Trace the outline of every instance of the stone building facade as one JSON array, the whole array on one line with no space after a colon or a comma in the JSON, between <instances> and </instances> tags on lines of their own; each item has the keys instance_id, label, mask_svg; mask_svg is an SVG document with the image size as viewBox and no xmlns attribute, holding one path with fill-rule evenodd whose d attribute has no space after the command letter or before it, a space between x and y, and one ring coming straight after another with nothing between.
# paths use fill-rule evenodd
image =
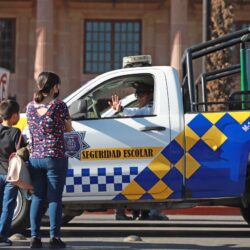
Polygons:
<instances>
[{"instance_id":1,"label":"stone building facade","mask_svg":"<svg viewBox=\"0 0 250 250\"><path fill-rule=\"evenodd\" d=\"M61 97L65 96L100 73L121 67L122 61L122 56L134 54L151 54L154 65L172 65L180 71L181 58L185 48L202 41L202 0L0 0L0 66L11 68L10 87L10 95L15 96L23 108L30 99L35 88L34 80L40 71L47 70L56 72L62 77ZM235 20L240 23L250 23L250 2L246 0L235 0L237 6L235 10Z\"/></svg>"}]
</instances>

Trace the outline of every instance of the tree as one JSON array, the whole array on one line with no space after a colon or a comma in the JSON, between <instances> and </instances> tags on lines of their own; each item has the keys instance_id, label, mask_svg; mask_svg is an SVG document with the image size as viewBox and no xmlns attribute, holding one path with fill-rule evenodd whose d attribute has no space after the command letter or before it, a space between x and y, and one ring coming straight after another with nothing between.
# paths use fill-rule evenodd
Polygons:
<instances>
[{"instance_id":1,"label":"tree","mask_svg":"<svg viewBox=\"0 0 250 250\"><path fill-rule=\"evenodd\" d=\"M211 25L210 29L211 39L219 37L232 31L233 21L234 23L233 7L230 0L211 0ZM217 80L211 81L207 83L208 99L211 102L216 101L220 101L222 102L227 101L227 97L228 97L231 91L235 86L234 82L227 79L222 78ZM230 60L232 56L231 50L227 48L208 55L206 59L206 67L207 71L214 71L212 70L227 68L230 64ZM224 105L212 105L209 110L219 110L220 108L224 108Z\"/></svg>"}]
</instances>

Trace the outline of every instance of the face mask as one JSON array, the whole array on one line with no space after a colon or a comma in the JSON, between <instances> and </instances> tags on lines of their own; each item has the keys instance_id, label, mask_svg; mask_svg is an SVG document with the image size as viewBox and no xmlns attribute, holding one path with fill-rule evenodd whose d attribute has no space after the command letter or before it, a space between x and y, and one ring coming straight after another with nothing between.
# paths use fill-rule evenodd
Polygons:
<instances>
[{"instance_id":1,"label":"face mask","mask_svg":"<svg viewBox=\"0 0 250 250\"><path fill-rule=\"evenodd\" d=\"M56 99L59 95L60 91L59 93L59 89L57 93L54 93L53 98L54 99Z\"/></svg>"}]
</instances>

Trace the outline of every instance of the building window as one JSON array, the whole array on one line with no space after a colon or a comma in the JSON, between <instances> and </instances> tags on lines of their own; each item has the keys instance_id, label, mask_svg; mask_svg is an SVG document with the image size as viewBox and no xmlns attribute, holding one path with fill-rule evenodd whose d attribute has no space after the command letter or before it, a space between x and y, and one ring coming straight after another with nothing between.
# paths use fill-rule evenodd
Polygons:
<instances>
[{"instance_id":1,"label":"building window","mask_svg":"<svg viewBox=\"0 0 250 250\"><path fill-rule=\"evenodd\" d=\"M0 18L0 67L2 67L8 69L12 72L16 71L15 70L15 26L16 20L13 18Z\"/></svg>"},{"instance_id":2,"label":"building window","mask_svg":"<svg viewBox=\"0 0 250 250\"><path fill-rule=\"evenodd\" d=\"M109 21L85 20L85 33L84 66L84 73L100 73L111 70L118 69L122 67L122 57L132 55L137 55L141 53L141 21Z\"/></svg>"}]
</instances>

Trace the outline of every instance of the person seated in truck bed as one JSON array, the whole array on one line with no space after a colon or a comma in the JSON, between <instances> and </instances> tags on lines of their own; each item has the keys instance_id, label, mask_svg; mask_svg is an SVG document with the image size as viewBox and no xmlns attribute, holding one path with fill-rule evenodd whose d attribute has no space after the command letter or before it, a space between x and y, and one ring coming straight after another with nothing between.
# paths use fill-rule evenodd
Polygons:
<instances>
[{"instance_id":1,"label":"person seated in truck bed","mask_svg":"<svg viewBox=\"0 0 250 250\"><path fill-rule=\"evenodd\" d=\"M111 100L108 104L117 112L122 112L122 116L145 116L153 114L153 96L154 90L152 85L148 85L141 83L134 83L133 85L135 89L135 95L137 99L138 103L138 107L128 108L123 108L119 99L118 95L113 95ZM155 208L148 210L132 210L132 217L126 215L124 208L117 208L116 211L116 220L128 220L132 219L137 220L135 219L144 220L168 220L168 217L164 214L160 213L159 209Z\"/></svg>"}]
</instances>

